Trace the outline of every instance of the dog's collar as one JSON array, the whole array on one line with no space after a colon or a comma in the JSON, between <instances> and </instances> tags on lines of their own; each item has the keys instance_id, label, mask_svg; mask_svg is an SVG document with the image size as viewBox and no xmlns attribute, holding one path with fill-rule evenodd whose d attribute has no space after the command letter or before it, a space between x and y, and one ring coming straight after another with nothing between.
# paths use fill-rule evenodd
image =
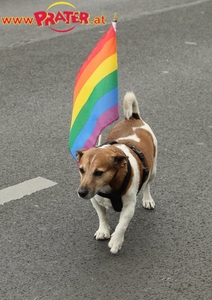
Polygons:
<instances>
[{"instance_id":1,"label":"dog's collar","mask_svg":"<svg viewBox=\"0 0 212 300\"><path fill-rule=\"evenodd\" d=\"M118 191L113 192L109 193L103 193L101 192L97 193L99 196L107 198L111 200L111 203L115 211L119 212L121 211L123 206L122 199L123 198L121 198L130 180L131 176L131 166L129 160L128 161L128 171L125 177L121 187ZM133 146L127 146L135 152L141 161L143 165L144 169L143 170L143 176L142 181L139 186L137 193L138 194L149 173L149 171L146 165L144 155L142 152L135 147ZM110 141L108 142L107 142L98 146L99 147L106 145L110 145L117 144L119 143L116 141Z\"/></svg>"}]
</instances>

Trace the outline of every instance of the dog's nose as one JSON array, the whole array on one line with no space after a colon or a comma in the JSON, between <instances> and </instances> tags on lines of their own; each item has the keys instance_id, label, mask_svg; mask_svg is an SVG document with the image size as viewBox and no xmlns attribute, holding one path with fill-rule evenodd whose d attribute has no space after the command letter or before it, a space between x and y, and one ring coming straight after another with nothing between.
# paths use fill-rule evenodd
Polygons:
<instances>
[{"instance_id":1,"label":"dog's nose","mask_svg":"<svg viewBox=\"0 0 212 300\"><path fill-rule=\"evenodd\" d=\"M85 188L80 188L78 191L79 196L83 198L86 197L87 193L88 195L88 190Z\"/></svg>"}]
</instances>

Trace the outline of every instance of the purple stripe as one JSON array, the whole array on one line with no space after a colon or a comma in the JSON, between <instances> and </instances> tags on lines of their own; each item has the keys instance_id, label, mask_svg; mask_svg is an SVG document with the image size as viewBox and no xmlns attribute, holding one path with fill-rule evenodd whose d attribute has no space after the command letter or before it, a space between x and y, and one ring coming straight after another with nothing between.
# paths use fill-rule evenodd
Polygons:
<instances>
[{"instance_id":1,"label":"purple stripe","mask_svg":"<svg viewBox=\"0 0 212 300\"><path fill-rule=\"evenodd\" d=\"M119 118L118 105L117 105L115 106L114 106L108 110L100 116L93 131L90 136L87 140L83 147L83 148L88 149L92 147L96 144L98 137L105 127L106 127Z\"/></svg>"}]
</instances>

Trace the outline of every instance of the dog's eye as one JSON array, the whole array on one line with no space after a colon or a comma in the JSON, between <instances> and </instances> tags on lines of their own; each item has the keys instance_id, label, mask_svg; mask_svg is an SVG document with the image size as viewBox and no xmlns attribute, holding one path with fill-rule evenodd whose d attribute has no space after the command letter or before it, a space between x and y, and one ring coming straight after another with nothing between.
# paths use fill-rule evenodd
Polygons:
<instances>
[{"instance_id":1,"label":"dog's eye","mask_svg":"<svg viewBox=\"0 0 212 300\"><path fill-rule=\"evenodd\" d=\"M95 176L101 176L103 173L103 171L97 170L92 174Z\"/></svg>"},{"instance_id":2,"label":"dog's eye","mask_svg":"<svg viewBox=\"0 0 212 300\"><path fill-rule=\"evenodd\" d=\"M85 172L83 168L81 167L80 166L79 170L81 174L84 174Z\"/></svg>"}]
</instances>

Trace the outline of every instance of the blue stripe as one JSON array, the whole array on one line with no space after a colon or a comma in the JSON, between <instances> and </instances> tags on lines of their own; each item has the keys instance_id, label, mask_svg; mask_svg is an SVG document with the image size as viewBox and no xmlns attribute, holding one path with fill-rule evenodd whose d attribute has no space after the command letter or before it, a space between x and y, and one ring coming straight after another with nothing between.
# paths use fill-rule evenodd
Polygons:
<instances>
[{"instance_id":1,"label":"blue stripe","mask_svg":"<svg viewBox=\"0 0 212 300\"><path fill-rule=\"evenodd\" d=\"M114 106L118 104L118 87L116 87L116 88L112 90L99 99L97 103L95 105L90 115L88 120L75 140L74 143L71 148L70 151L74 158L76 158L76 151L82 149L83 146L92 133L94 129L98 119L102 116L101 115Z\"/></svg>"}]
</instances>

